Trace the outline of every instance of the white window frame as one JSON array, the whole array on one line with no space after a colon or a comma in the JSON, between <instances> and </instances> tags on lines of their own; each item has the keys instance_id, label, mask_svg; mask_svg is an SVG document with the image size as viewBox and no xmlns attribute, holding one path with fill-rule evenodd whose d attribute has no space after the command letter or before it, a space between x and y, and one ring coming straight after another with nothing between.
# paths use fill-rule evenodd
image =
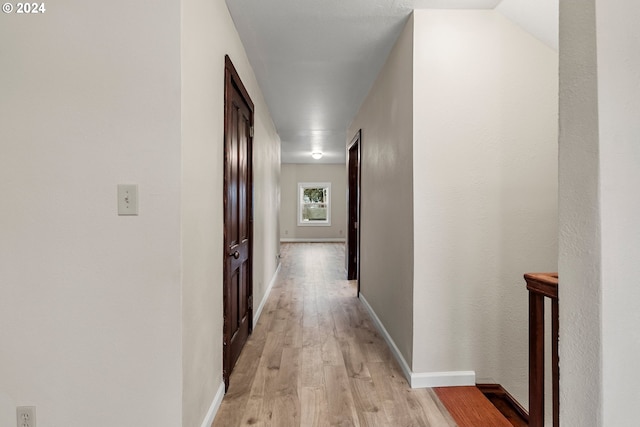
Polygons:
<instances>
[{"instance_id":1,"label":"white window frame","mask_svg":"<svg viewBox=\"0 0 640 427\"><path fill-rule=\"evenodd\" d=\"M331 226L331 182L298 182L297 203L297 218L298 226ZM326 188L327 190L326 202L327 216L326 220L310 221L304 221L302 215L304 202L302 198L304 190L308 188Z\"/></svg>"}]
</instances>

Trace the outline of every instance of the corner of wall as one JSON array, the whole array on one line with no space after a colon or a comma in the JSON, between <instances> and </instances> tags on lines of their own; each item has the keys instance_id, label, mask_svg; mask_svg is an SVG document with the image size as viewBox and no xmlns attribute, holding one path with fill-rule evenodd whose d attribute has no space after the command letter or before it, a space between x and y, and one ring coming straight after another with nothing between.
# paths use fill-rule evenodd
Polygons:
<instances>
[{"instance_id":1,"label":"corner of wall","mask_svg":"<svg viewBox=\"0 0 640 427\"><path fill-rule=\"evenodd\" d=\"M217 391L201 425L201 427L211 427L214 421L216 415L222 403L223 399L225 395L225 386L224 382L221 382L218 387Z\"/></svg>"},{"instance_id":2,"label":"corner of wall","mask_svg":"<svg viewBox=\"0 0 640 427\"><path fill-rule=\"evenodd\" d=\"M364 295L360 294L359 299L366 309L371 319L389 347L394 357L398 363L405 377L411 388L427 388L438 387L461 386L470 386L475 385L475 372L471 371L424 372L416 372L412 371L393 339L367 301Z\"/></svg>"},{"instance_id":3,"label":"corner of wall","mask_svg":"<svg viewBox=\"0 0 640 427\"><path fill-rule=\"evenodd\" d=\"M483 377L494 377L517 392L518 400L526 400L527 344L527 298L522 273L539 269L556 269L557 262L557 53L493 10L424 10L415 12L414 35L414 173L414 325L427 325L414 331L413 369L419 371L431 368L446 372L471 369Z\"/></svg>"}]
</instances>

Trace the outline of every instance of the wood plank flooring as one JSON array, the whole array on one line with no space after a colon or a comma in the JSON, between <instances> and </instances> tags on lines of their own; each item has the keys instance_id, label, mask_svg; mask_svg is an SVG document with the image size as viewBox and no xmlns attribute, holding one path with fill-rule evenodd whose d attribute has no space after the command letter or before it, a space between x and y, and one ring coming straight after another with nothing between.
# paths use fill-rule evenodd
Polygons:
<instances>
[{"instance_id":1,"label":"wood plank flooring","mask_svg":"<svg viewBox=\"0 0 640 427\"><path fill-rule=\"evenodd\" d=\"M455 421L432 389L410 389L386 344L375 328L356 295L356 282L345 280L344 261L344 244L296 244L282 244L281 250L283 255L281 271L263 310L262 316L247 343L230 378L230 386L214 421L213 427L257 426L290 427L336 426L409 427L458 427ZM477 424L477 427L492 427L494 424Z\"/></svg>"}]
</instances>

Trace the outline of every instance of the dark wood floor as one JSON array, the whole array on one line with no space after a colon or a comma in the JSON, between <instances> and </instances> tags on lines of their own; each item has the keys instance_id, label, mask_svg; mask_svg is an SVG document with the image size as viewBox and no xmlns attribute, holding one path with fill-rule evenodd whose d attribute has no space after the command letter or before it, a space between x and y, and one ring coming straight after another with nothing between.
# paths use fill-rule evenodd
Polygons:
<instances>
[{"instance_id":1,"label":"dark wood floor","mask_svg":"<svg viewBox=\"0 0 640 427\"><path fill-rule=\"evenodd\" d=\"M497 384L483 384L477 386L480 390L489 400L505 417L512 425L514 427L528 427L528 413L507 391Z\"/></svg>"},{"instance_id":2,"label":"dark wood floor","mask_svg":"<svg viewBox=\"0 0 640 427\"><path fill-rule=\"evenodd\" d=\"M476 386L469 387L441 387L435 389L437 395L460 427L512 427L512 425L500 412L496 407L492 405L484 395Z\"/></svg>"},{"instance_id":3,"label":"dark wood floor","mask_svg":"<svg viewBox=\"0 0 640 427\"><path fill-rule=\"evenodd\" d=\"M475 398L456 402L457 409L447 409L433 389L410 389L386 344L375 328L356 295L356 282L345 280L343 244L296 244L282 244L282 268L253 334L247 343L230 378L230 386L212 426L219 427L250 426L296 427L327 426L351 426L394 427L398 426L445 427L497 427L510 426L485 413ZM462 424L456 417L456 412L469 413L473 410L471 424ZM496 409L485 399L490 412Z\"/></svg>"}]
</instances>

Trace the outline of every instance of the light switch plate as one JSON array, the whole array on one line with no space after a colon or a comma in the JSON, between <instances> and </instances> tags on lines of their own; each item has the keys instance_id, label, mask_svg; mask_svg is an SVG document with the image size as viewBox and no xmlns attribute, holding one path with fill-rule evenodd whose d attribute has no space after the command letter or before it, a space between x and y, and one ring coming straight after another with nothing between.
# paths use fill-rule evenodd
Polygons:
<instances>
[{"instance_id":1,"label":"light switch plate","mask_svg":"<svg viewBox=\"0 0 640 427\"><path fill-rule=\"evenodd\" d=\"M137 184L118 184L118 215L138 215L138 188Z\"/></svg>"}]
</instances>

